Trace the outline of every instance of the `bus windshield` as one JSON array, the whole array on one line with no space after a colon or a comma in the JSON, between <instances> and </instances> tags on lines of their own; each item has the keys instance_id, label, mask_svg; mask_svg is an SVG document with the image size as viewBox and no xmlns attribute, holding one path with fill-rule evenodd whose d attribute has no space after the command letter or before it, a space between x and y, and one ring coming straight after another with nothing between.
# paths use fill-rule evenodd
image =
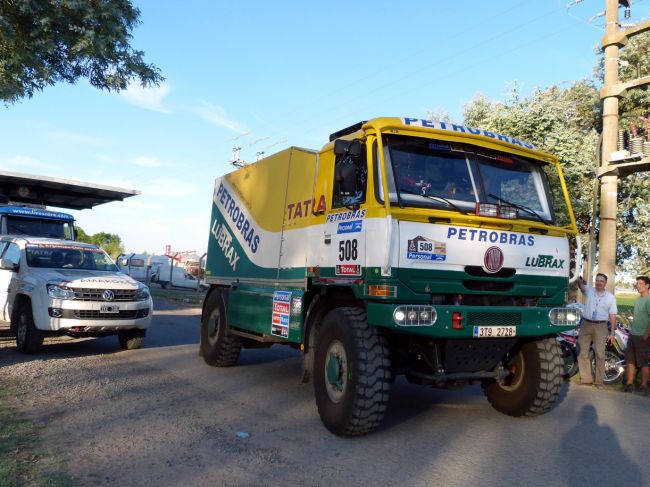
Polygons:
<instances>
[{"instance_id":1,"label":"bus windshield","mask_svg":"<svg viewBox=\"0 0 650 487\"><path fill-rule=\"evenodd\" d=\"M512 205L518 209L518 218L554 223L555 217L547 178L538 161L503 152L495 151L465 144L458 144L417 137L386 134L384 148L390 200L391 204L400 203L404 206L444 208L473 213L478 202ZM383 187L379 185L379 197L383 200Z\"/></svg>"},{"instance_id":2,"label":"bus windshield","mask_svg":"<svg viewBox=\"0 0 650 487\"><path fill-rule=\"evenodd\" d=\"M26 218L11 215L6 217L7 234L21 235L42 237L62 239L73 239L72 224L69 222L65 222L48 219Z\"/></svg>"}]
</instances>

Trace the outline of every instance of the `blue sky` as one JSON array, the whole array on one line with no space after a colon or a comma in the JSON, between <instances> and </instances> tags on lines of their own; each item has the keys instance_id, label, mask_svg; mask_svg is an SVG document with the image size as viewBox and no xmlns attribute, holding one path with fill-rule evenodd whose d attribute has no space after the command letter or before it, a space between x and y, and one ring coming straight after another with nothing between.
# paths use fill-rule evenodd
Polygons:
<instances>
[{"instance_id":1,"label":"blue sky","mask_svg":"<svg viewBox=\"0 0 650 487\"><path fill-rule=\"evenodd\" d=\"M379 116L426 117L429 112L448 112L455 121L462 121L462 107L478 94L501 100L515 84L525 95L535 88L591 77L596 58L594 51L604 32L603 17L588 21L604 9L605 0L583 0L567 10L568 0L523 0L387 1L327 2L240 0L233 2L198 0L135 0L143 23L134 31L133 46L146 52L146 60L157 65L167 79L160 87L144 91L136 86L120 94L98 91L82 80L75 85L59 84L7 108L0 108L0 170L59 177L140 190L142 195L72 214L87 233L105 231L121 235L127 251L161 253L167 243L175 250L204 252L207 248L213 179L234 169L229 163L233 146L241 146L241 158L252 162L258 150L269 154L292 145L320 149L330 133L357 122ZM650 12L650 0L634 2L630 22L645 19Z\"/></svg>"}]
</instances>

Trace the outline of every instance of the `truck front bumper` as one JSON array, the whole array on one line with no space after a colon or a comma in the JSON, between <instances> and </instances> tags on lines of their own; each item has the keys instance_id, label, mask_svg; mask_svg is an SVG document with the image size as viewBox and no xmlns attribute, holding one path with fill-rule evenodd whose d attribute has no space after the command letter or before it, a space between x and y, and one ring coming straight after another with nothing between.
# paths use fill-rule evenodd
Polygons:
<instances>
[{"instance_id":1,"label":"truck front bumper","mask_svg":"<svg viewBox=\"0 0 650 487\"><path fill-rule=\"evenodd\" d=\"M570 308L560 307L556 308L548 307L503 307L481 306L428 306L435 317L432 324L398 324L395 318L395 313L398 308L408 309L409 305L386 303L368 302L367 307L367 317L369 325L393 329L395 332L439 339L471 339L483 337L479 334L481 328L507 329L508 333L504 338L521 337L533 337L551 335L574 328L577 324L577 319L566 321L562 323L553 324L550 317L551 311L555 309L565 310ZM487 338L498 338L498 336L483 336ZM418 310L422 308L421 304L417 306Z\"/></svg>"}]
</instances>

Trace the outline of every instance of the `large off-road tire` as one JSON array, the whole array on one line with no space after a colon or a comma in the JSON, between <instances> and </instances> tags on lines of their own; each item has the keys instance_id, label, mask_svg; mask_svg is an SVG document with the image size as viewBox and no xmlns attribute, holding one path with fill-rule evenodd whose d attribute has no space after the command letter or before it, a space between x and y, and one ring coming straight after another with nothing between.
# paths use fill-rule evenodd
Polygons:
<instances>
[{"instance_id":1,"label":"large off-road tire","mask_svg":"<svg viewBox=\"0 0 650 487\"><path fill-rule=\"evenodd\" d=\"M329 431L337 435L344 436L354 436L366 434L376 429L383 417L388 403L391 380L391 369L388 346L384 337L380 335L376 328L368 326L365 311L355 308L345 308L334 309L326 315L318 331L314 365L314 385L317 408L322 421Z\"/></svg>"},{"instance_id":2,"label":"large off-road tire","mask_svg":"<svg viewBox=\"0 0 650 487\"><path fill-rule=\"evenodd\" d=\"M201 324L201 333L200 340L201 354L205 362L210 365L220 367L226 367L235 365L239 357L242 346L242 340L240 336L228 335L226 306L227 292L220 289L216 289L210 293L206 301L202 315Z\"/></svg>"},{"instance_id":3,"label":"large off-road tire","mask_svg":"<svg viewBox=\"0 0 650 487\"><path fill-rule=\"evenodd\" d=\"M556 404L563 381L562 377L564 366L560 347L555 338L547 338L531 342L525 343L521 348L518 354L511 358L508 363L504 364L505 368L510 371L510 376L501 383L497 382L490 382L485 385L485 393L489 402L496 410L511 416L531 416L545 413L551 410Z\"/></svg>"},{"instance_id":4,"label":"large off-road tire","mask_svg":"<svg viewBox=\"0 0 650 487\"><path fill-rule=\"evenodd\" d=\"M43 333L36 329L34 323L31 305L29 302L24 302L20 307L16 315L16 342L17 348L20 353L29 354L37 352L41 349L43 342Z\"/></svg>"},{"instance_id":5,"label":"large off-road tire","mask_svg":"<svg viewBox=\"0 0 650 487\"><path fill-rule=\"evenodd\" d=\"M118 339L120 346L122 350L129 350L140 349L143 345L146 334L146 330L140 329L132 329L118 332Z\"/></svg>"}]
</instances>

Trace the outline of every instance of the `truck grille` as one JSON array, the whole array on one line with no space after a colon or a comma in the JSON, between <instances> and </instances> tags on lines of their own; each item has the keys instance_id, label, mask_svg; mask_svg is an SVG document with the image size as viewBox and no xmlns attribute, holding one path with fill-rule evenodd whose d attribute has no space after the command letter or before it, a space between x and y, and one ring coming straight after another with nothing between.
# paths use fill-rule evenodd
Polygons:
<instances>
[{"instance_id":1,"label":"truck grille","mask_svg":"<svg viewBox=\"0 0 650 487\"><path fill-rule=\"evenodd\" d=\"M75 298L76 300L85 301L99 301L103 302L106 301L102 298L102 294L107 290L105 289L79 288L74 288ZM112 301L116 302L123 301L136 301L137 289L111 289L115 296Z\"/></svg>"}]
</instances>

